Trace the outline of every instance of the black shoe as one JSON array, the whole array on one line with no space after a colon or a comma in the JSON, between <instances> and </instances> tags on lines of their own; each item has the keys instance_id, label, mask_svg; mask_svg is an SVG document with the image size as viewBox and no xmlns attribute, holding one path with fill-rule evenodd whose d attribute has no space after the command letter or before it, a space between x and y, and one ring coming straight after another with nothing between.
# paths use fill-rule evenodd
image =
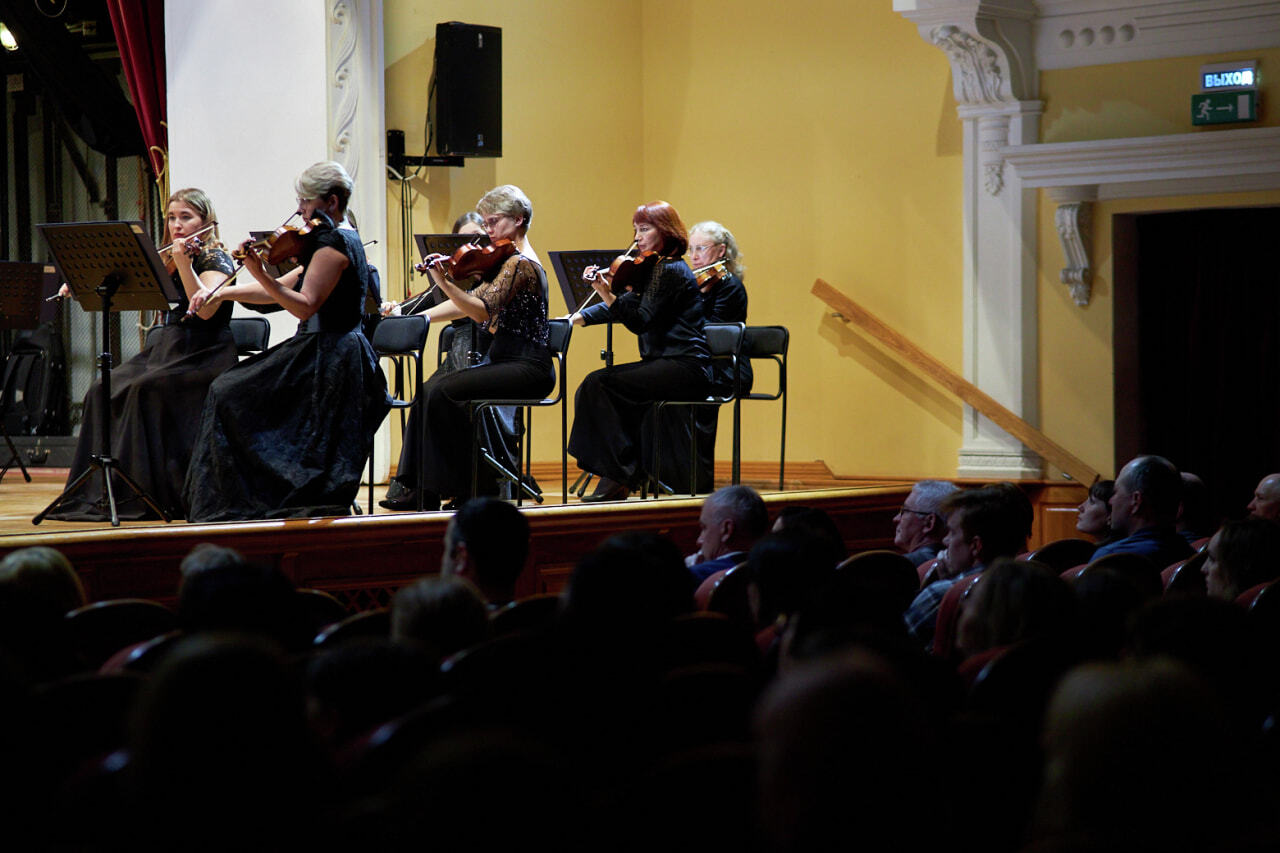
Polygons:
<instances>
[{"instance_id":1,"label":"black shoe","mask_svg":"<svg viewBox=\"0 0 1280 853\"><path fill-rule=\"evenodd\" d=\"M630 489L625 485L604 477L600 477L596 488L592 494L583 496L580 502L597 502L626 500L630 493Z\"/></svg>"},{"instance_id":2,"label":"black shoe","mask_svg":"<svg viewBox=\"0 0 1280 853\"><path fill-rule=\"evenodd\" d=\"M395 511L415 511L419 510L417 490L407 486L393 479L386 497L378 502L380 507ZM440 503L438 496L423 492L422 511L437 511Z\"/></svg>"}]
</instances>

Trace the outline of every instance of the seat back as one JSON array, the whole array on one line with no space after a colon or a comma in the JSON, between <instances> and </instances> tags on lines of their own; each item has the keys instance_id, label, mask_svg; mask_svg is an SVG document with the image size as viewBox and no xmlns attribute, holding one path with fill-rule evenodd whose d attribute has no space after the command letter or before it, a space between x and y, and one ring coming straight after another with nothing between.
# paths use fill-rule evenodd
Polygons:
<instances>
[{"instance_id":1,"label":"seat back","mask_svg":"<svg viewBox=\"0 0 1280 853\"><path fill-rule=\"evenodd\" d=\"M309 620L310 625L317 633L330 625L340 622L349 615L346 606L335 596L322 590L310 588L297 588L296 593Z\"/></svg>"},{"instance_id":2,"label":"seat back","mask_svg":"<svg viewBox=\"0 0 1280 853\"><path fill-rule=\"evenodd\" d=\"M1208 556L1207 551L1202 550L1187 559L1174 564L1163 570L1161 575L1165 593L1184 593L1200 595L1207 594L1206 580L1203 573L1203 566Z\"/></svg>"},{"instance_id":3,"label":"seat back","mask_svg":"<svg viewBox=\"0 0 1280 853\"><path fill-rule=\"evenodd\" d=\"M557 619L562 603L559 595L547 593L534 595L509 603L490 614L489 620L494 636L498 636L520 632L541 630L550 627Z\"/></svg>"},{"instance_id":4,"label":"seat back","mask_svg":"<svg viewBox=\"0 0 1280 853\"><path fill-rule=\"evenodd\" d=\"M385 638L389 636L391 621L389 608L377 608L353 615L323 630L315 637L314 644L321 647L328 647L357 638Z\"/></svg>"},{"instance_id":5,"label":"seat back","mask_svg":"<svg viewBox=\"0 0 1280 853\"><path fill-rule=\"evenodd\" d=\"M960 615L966 600L970 596L972 588L980 581L982 574L978 573L957 579L948 589L939 605L932 648L933 655L950 661L956 655Z\"/></svg>"},{"instance_id":6,"label":"seat back","mask_svg":"<svg viewBox=\"0 0 1280 853\"><path fill-rule=\"evenodd\" d=\"M177 616L168 608L152 600L131 598L97 602L72 610L65 617L75 651L81 663L88 669L97 669L116 652L126 647L172 631L177 627Z\"/></svg>"},{"instance_id":7,"label":"seat back","mask_svg":"<svg viewBox=\"0 0 1280 853\"><path fill-rule=\"evenodd\" d=\"M837 573L856 579L855 588L893 604L900 613L908 608L919 590L919 576L916 568L902 553L886 550L874 550L857 553L836 566Z\"/></svg>"},{"instance_id":8,"label":"seat back","mask_svg":"<svg viewBox=\"0 0 1280 853\"><path fill-rule=\"evenodd\" d=\"M1082 539L1072 538L1065 538L1045 544L1028 555L1027 559L1042 563L1061 573L1072 567L1089 562L1096 547L1094 543Z\"/></svg>"},{"instance_id":9,"label":"seat back","mask_svg":"<svg viewBox=\"0 0 1280 853\"><path fill-rule=\"evenodd\" d=\"M553 405L565 399L566 367L567 353L572 335L572 323L567 319L560 318L548 320L548 348L557 362L558 383L555 396L543 400L541 405Z\"/></svg>"},{"instance_id":10,"label":"seat back","mask_svg":"<svg viewBox=\"0 0 1280 853\"><path fill-rule=\"evenodd\" d=\"M713 360L728 361L732 367L735 375L745 331L745 324L741 322L725 322L723 323L707 323L705 327L706 340ZM722 398L711 394L707 400L732 401L734 394Z\"/></svg>"},{"instance_id":11,"label":"seat back","mask_svg":"<svg viewBox=\"0 0 1280 853\"><path fill-rule=\"evenodd\" d=\"M1120 552L1109 554L1090 562L1085 571L1106 567L1125 575L1138 584L1147 596L1153 598L1159 596L1165 591L1159 567L1149 558L1141 554Z\"/></svg>"},{"instance_id":12,"label":"seat back","mask_svg":"<svg viewBox=\"0 0 1280 853\"><path fill-rule=\"evenodd\" d=\"M747 589L750 577L744 562L728 570L720 579L711 592L707 605L707 611L722 613L739 623L749 627L753 625L753 618L750 607Z\"/></svg>"},{"instance_id":13,"label":"seat back","mask_svg":"<svg viewBox=\"0 0 1280 853\"><path fill-rule=\"evenodd\" d=\"M421 358L428 334L429 322L423 314L404 316L394 316L383 318L378 324L375 330L372 343L373 348L379 357L407 356L417 358Z\"/></svg>"},{"instance_id":14,"label":"seat back","mask_svg":"<svg viewBox=\"0 0 1280 853\"><path fill-rule=\"evenodd\" d=\"M267 349L270 335L270 323L265 317L235 317L230 320L229 324L238 355L249 355Z\"/></svg>"},{"instance_id":15,"label":"seat back","mask_svg":"<svg viewBox=\"0 0 1280 853\"><path fill-rule=\"evenodd\" d=\"M456 327L450 324L442 327L439 335L437 349L437 368L441 365L451 349L457 332Z\"/></svg>"},{"instance_id":16,"label":"seat back","mask_svg":"<svg viewBox=\"0 0 1280 853\"><path fill-rule=\"evenodd\" d=\"M777 325L757 326L745 327L739 358L744 360L769 359L776 363L778 370L778 382L776 391L769 393L753 390L749 393L736 395L734 406L734 435L735 449L740 446L741 401L745 400L764 401L781 401L779 469L779 490L785 489L785 458L787 407L787 354L789 346L789 330L784 326ZM738 482L737 462L735 460L734 483Z\"/></svg>"}]
</instances>

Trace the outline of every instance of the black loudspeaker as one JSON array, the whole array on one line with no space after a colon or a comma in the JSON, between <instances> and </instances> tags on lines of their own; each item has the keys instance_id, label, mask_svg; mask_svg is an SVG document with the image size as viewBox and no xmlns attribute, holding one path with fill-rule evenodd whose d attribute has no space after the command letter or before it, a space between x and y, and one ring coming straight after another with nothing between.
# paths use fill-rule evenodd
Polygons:
<instances>
[{"instance_id":1,"label":"black loudspeaker","mask_svg":"<svg viewBox=\"0 0 1280 853\"><path fill-rule=\"evenodd\" d=\"M435 51L435 120L436 150L439 154L475 157L497 157L502 155L502 97L501 28L454 22L437 24Z\"/></svg>"}]
</instances>

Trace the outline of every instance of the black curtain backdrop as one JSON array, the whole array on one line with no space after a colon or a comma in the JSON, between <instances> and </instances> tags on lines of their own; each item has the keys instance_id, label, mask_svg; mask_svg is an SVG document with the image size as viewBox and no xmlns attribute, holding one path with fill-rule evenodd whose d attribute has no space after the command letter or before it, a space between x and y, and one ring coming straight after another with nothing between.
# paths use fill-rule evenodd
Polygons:
<instances>
[{"instance_id":1,"label":"black curtain backdrop","mask_svg":"<svg viewBox=\"0 0 1280 853\"><path fill-rule=\"evenodd\" d=\"M1211 507L1221 517L1241 517L1259 478L1280 470L1280 240L1280 208L1263 207L1117 216L1115 226L1115 334L1116 469L1140 452L1166 456L1182 469L1202 476L1209 488Z\"/></svg>"},{"instance_id":2,"label":"black curtain backdrop","mask_svg":"<svg viewBox=\"0 0 1280 853\"><path fill-rule=\"evenodd\" d=\"M39 12L33 2L4 3L3 19L18 41L22 55L43 87L45 94L63 115L68 125L92 148L105 155L120 157L144 155L146 151L134 111L117 82L88 57L60 19L49 18Z\"/></svg>"}]
</instances>

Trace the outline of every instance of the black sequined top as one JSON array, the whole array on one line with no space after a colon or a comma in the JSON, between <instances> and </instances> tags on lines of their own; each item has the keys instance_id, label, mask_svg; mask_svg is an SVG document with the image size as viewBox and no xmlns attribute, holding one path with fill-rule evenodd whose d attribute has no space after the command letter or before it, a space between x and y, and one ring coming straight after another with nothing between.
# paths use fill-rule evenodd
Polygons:
<instances>
[{"instance_id":1,"label":"black sequined top","mask_svg":"<svg viewBox=\"0 0 1280 853\"><path fill-rule=\"evenodd\" d=\"M186 317L190 304L179 272L175 270L172 279L179 295L178 303L168 314L165 325L177 325L181 323L184 327L194 329L214 329L228 327L234 305L229 301L222 304L208 320L197 316ZM206 246L192 260L192 269L197 279L205 271L215 270L230 275L235 271L235 265L230 257L223 249Z\"/></svg>"},{"instance_id":2,"label":"black sequined top","mask_svg":"<svg viewBox=\"0 0 1280 853\"><path fill-rule=\"evenodd\" d=\"M479 325L480 335L487 332L495 335L488 356L491 361L514 358L550 359L547 349L548 333L547 313L548 305L546 277L542 267L522 255L514 255L505 262L493 280L481 284L470 293L485 304L490 319Z\"/></svg>"}]
</instances>

